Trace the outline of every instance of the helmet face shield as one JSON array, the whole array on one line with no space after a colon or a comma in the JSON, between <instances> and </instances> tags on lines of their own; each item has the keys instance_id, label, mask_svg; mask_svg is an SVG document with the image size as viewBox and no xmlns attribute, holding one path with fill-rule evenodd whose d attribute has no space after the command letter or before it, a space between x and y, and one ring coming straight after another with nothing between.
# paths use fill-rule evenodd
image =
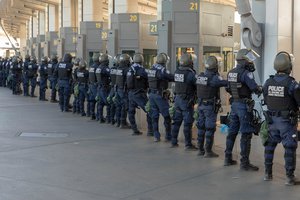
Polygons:
<instances>
[{"instance_id":1,"label":"helmet face shield","mask_svg":"<svg viewBox=\"0 0 300 200\"><path fill-rule=\"evenodd\" d=\"M250 49L244 56L245 59L250 62L254 62L256 59L260 58L260 55L256 52L254 50Z\"/></svg>"}]
</instances>

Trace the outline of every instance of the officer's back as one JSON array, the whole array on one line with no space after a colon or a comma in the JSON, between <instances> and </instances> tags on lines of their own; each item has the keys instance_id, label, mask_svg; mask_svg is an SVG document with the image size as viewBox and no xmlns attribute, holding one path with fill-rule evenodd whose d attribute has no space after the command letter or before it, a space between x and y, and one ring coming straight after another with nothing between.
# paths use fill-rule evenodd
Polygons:
<instances>
[{"instance_id":1,"label":"officer's back","mask_svg":"<svg viewBox=\"0 0 300 200\"><path fill-rule=\"evenodd\" d=\"M56 73L59 81L60 80L70 80L72 77L72 72L73 64L71 63L72 57L70 54L66 54L63 59L63 61L59 63L56 70L57 70Z\"/></svg>"}]
</instances>

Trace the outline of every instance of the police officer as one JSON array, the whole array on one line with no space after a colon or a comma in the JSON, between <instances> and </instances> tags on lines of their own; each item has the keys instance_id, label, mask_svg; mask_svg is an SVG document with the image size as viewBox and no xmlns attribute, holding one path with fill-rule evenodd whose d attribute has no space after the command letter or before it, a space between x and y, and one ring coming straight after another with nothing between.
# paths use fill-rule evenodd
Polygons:
<instances>
[{"instance_id":1,"label":"police officer","mask_svg":"<svg viewBox=\"0 0 300 200\"><path fill-rule=\"evenodd\" d=\"M12 61L12 65L11 63L10 68L12 76L12 92L14 95L18 95L21 94L21 90L20 85L21 81L22 71L21 61L18 56L13 56Z\"/></svg>"},{"instance_id":2,"label":"police officer","mask_svg":"<svg viewBox=\"0 0 300 200\"><path fill-rule=\"evenodd\" d=\"M77 73L79 69L79 65L81 60L80 58L76 58L73 63L74 69L73 67L72 80L72 89L74 98L73 101L73 113L82 114L83 116L87 115L85 113L85 111L84 114L80 112L80 107L79 92L78 78ZM78 74L78 75L82 76L82 73ZM84 107L83 110L84 111Z\"/></svg>"},{"instance_id":3,"label":"police officer","mask_svg":"<svg viewBox=\"0 0 300 200\"><path fill-rule=\"evenodd\" d=\"M130 128L127 123L128 100L128 93L126 83L126 76L131 64L131 57L127 54L122 54L120 57L120 63L117 69L116 76L116 85L117 89L116 96L117 105L116 112L116 127L119 127L123 129Z\"/></svg>"},{"instance_id":4,"label":"police officer","mask_svg":"<svg viewBox=\"0 0 300 200\"><path fill-rule=\"evenodd\" d=\"M54 73L54 72L56 68L58 63L58 59L56 55L52 55L51 57L51 61L48 64L48 69L47 71L50 84L51 94L50 102L52 103L56 103L58 102L56 98L57 91L56 88L57 82L57 78Z\"/></svg>"},{"instance_id":5,"label":"police officer","mask_svg":"<svg viewBox=\"0 0 300 200\"><path fill-rule=\"evenodd\" d=\"M128 115L131 127L133 131L133 135L140 135L143 133L138 130L135 118L136 108L139 108L138 107L142 109L146 112L147 116L147 123L148 129L147 136L153 136L153 130L151 117L151 113L147 112L145 107L148 101L147 93L148 87L148 75L144 67L143 66L144 58L142 54L138 53L134 55L133 60L133 64L127 73L126 83L126 85L127 83L129 104Z\"/></svg>"},{"instance_id":6,"label":"police officer","mask_svg":"<svg viewBox=\"0 0 300 200\"><path fill-rule=\"evenodd\" d=\"M286 185L295 185L295 178L294 173L296 166L296 152L298 139L297 136L297 119L299 108L298 108L300 100L298 93L299 93L299 85L290 75L293 65L293 56L286 52L279 52L276 56L274 63L274 68L277 72L275 75L270 77L265 83L263 87L263 94L268 111L267 112L268 115L267 120L269 128L269 136L265 148L265 176L264 180L268 181L272 180L272 169L274 153L276 147L278 143L282 142L285 152L284 156L287 181L286 179Z\"/></svg>"},{"instance_id":7,"label":"police officer","mask_svg":"<svg viewBox=\"0 0 300 200\"><path fill-rule=\"evenodd\" d=\"M151 115L152 122L154 134L154 142L160 142L159 121L159 114L161 113L164 118L165 134L165 141L167 142L171 141L172 136L171 135L171 118L169 112L169 104L170 92L167 90L169 82L174 82L174 75L169 72L166 67L168 61L168 57L165 53L161 53L157 55L157 59L156 64L154 64L148 72L149 94L150 109L152 114Z\"/></svg>"},{"instance_id":8,"label":"police officer","mask_svg":"<svg viewBox=\"0 0 300 200\"><path fill-rule=\"evenodd\" d=\"M97 105L99 119L100 123L104 123L105 122L110 123L110 105L107 101L107 97L109 96L110 88L110 75L109 62L109 58L107 54L101 54L99 58L99 64L100 64L96 70L96 74L98 86L98 93L97 97L98 101L98 107ZM106 114L106 118L104 118L103 113L104 106L106 106L107 110Z\"/></svg>"},{"instance_id":9,"label":"police officer","mask_svg":"<svg viewBox=\"0 0 300 200\"><path fill-rule=\"evenodd\" d=\"M72 61L72 56L68 53L66 53L63 58L62 62L58 63L58 66L55 71L55 75L58 77L59 95L59 102L60 108L62 112L69 112L69 107L70 87L70 82L72 78L72 70L73 66Z\"/></svg>"},{"instance_id":10,"label":"police officer","mask_svg":"<svg viewBox=\"0 0 300 200\"><path fill-rule=\"evenodd\" d=\"M23 91L24 91L23 95L25 96L29 96L29 84L30 80L28 74L29 76L29 71L30 57L31 56L27 55L26 54L25 59L23 63ZM32 65L31 66L32 68Z\"/></svg>"},{"instance_id":11,"label":"police officer","mask_svg":"<svg viewBox=\"0 0 300 200\"><path fill-rule=\"evenodd\" d=\"M13 77L11 69L12 61L12 57L10 58L8 58L5 66L5 75L6 79L5 80L5 84L8 88L12 89L12 78L13 80L12 75Z\"/></svg>"},{"instance_id":12,"label":"police officer","mask_svg":"<svg viewBox=\"0 0 300 200\"><path fill-rule=\"evenodd\" d=\"M110 81L111 79L110 86L110 93L108 99L110 106L110 120L112 125L114 125L116 121L116 105L117 107L116 100L116 77L117 69L119 65L119 61L120 55L118 55L114 57L113 61L113 65L110 69Z\"/></svg>"},{"instance_id":13,"label":"police officer","mask_svg":"<svg viewBox=\"0 0 300 200\"><path fill-rule=\"evenodd\" d=\"M35 94L35 90L37 82L38 73L38 68L37 61L35 56L32 56L30 60L30 63L28 64L28 68L26 69L26 65L24 65L24 70L26 70L24 73L25 74L25 78L23 79L27 79L22 83L27 85L24 86L24 92L27 91L27 95L29 92L28 88L30 83L30 96L32 97L36 97Z\"/></svg>"},{"instance_id":14,"label":"police officer","mask_svg":"<svg viewBox=\"0 0 300 200\"><path fill-rule=\"evenodd\" d=\"M6 87L7 76L6 71L7 58L4 58L2 62L2 86L5 87Z\"/></svg>"},{"instance_id":15,"label":"police officer","mask_svg":"<svg viewBox=\"0 0 300 200\"><path fill-rule=\"evenodd\" d=\"M46 56L41 59L41 63L38 70L40 79L40 87L39 94L40 92L39 100L42 101L49 101L46 98L47 81L48 77L48 64L49 58Z\"/></svg>"},{"instance_id":16,"label":"police officer","mask_svg":"<svg viewBox=\"0 0 300 200\"><path fill-rule=\"evenodd\" d=\"M90 104L90 107L91 119L94 120L96 119L95 108L96 104L97 88L97 80L95 72L99 65L99 53L94 53L93 58L93 64L90 66L89 71L89 89L88 94L89 98L88 100Z\"/></svg>"},{"instance_id":17,"label":"police officer","mask_svg":"<svg viewBox=\"0 0 300 200\"><path fill-rule=\"evenodd\" d=\"M198 105L198 109L199 117L197 122L198 134L198 143L199 151L198 155L203 156L207 158L218 157L218 154L212 151L212 148L214 140L214 134L216 130L216 124L217 114L219 110L221 105L220 96L220 87L224 87L227 86L227 81L222 79L218 72L218 69L220 65L221 59L214 56L209 56L205 64L206 71L197 76L197 89ZM204 141L206 141L205 144L205 150L204 147Z\"/></svg>"},{"instance_id":18,"label":"police officer","mask_svg":"<svg viewBox=\"0 0 300 200\"><path fill-rule=\"evenodd\" d=\"M255 130L251 123L253 119L253 110L254 102L252 99L252 93L257 93L255 94L260 95L262 91L261 87L255 82L253 73L255 69L252 58L256 58L256 54L252 50L246 49L242 49L238 51L236 58L237 64L236 68L233 69L228 72L228 91L231 96L230 103L231 101L231 108L230 117L229 132L226 139L226 143L225 158L224 166L234 165L238 162L232 159L232 152L234 145L236 137L240 131L241 137L240 143L241 149L241 158L240 169L243 170L257 171L259 168L251 164L250 163L249 158L251 147L251 139L253 134Z\"/></svg>"},{"instance_id":19,"label":"police officer","mask_svg":"<svg viewBox=\"0 0 300 200\"><path fill-rule=\"evenodd\" d=\"M196 94L196 74L193 68L194 66L194 59L193 55L188 53L184 53L180 58L180 65L176 71L174 75L175 87L175 102L174 106L175 110L175 113L173 117L172 134L172 148L178 147L178 135L179 131L182 121L184 121L184 128L183 130L185 138L185 149L188 151L194 151L198 149L192 144L192 125L194 120L193 117L193 112Z\"/></svg>"},{"instance_id":20,"label":"police officer","mask_svg":"<svg viewBox=\"0 0 300 200\"><path fill-rule=\"evenodd\" d=\"M87 62L81 59L79 63L79 66L77 70L75 75L76 81L78 85L79 93L78 97L79 101L79 105L81 116L86 116L85 110L84 107L85 99L87 98L88 84L89 76L89 72L86 68L87 66Z\"/></svg>"}]
</instances>

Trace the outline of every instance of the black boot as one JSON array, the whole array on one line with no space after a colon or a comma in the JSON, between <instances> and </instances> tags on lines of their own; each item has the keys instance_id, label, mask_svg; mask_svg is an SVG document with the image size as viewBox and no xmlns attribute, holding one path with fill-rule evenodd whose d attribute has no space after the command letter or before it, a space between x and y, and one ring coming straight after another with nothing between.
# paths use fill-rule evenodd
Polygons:
<instances>
[{"instance_id":1,"label":"black boot","mask_svg":"<svg viewBox=\"0 0 300 200\"><path fill-rule=\"evenodd\" d=\"M290 186L294 186L296 183L295 176L292 174L289 175L288 176L287 174L286 181L285 185Z\"/></svg>"},{"instance_id":2,"label":"black boot","mask_svg":"<svg viewBox=\"0 0 300 200\"><path fill-rule=\"evenodd\" d=\"M136 129L136 130L133 131L132 135L135 136L141 135L144 134L140 131Z\"/></svg>"},{"instance_id":3,"label":"black boot","mask_svg":"<svg viewBox=\"0 0 300 200\"><path fill-rule=\"evenodd\" d=\"M244 144L244 145L241 150L241 156L242 154L240 169L246 171L257 171L260 169L256 166L251 164L249 160L249 157L251 149L251 141L252 135L250 134L244 134L244 136L242 135L243 138L241 139Z\"/></svg>"},{"instance_id":4,"label":"black boot","mask_svg":"<svg viewBox=\"0 0 300 200\"><path fill-rule=\"evenodd\" d=\"M204 144L204 137L199 137L198 140L198 145L199 151L197 155L200 156L204 156L205 155Z\"/></svg>"},{"instance_id":5,"label":"black boot","mask_svg":"<svg viewBox=\"0 0 300 200\"><path fill-rule=\"evenodd\" d=\"M207 158L214 158L219 157L219 155L212 151L213 142L214 140L214 136L208 136L210 137L206 137L205 152L205 153L204 157Z\"/></svg>"},{"instance_id":6,"label":"black boot","mask_svg":"<svg viewBox=\"0 0 300 200\"><path fill-rule=\"evenodd\" d=\"M265 172L264 181L272 181L273 178L272 173L272 165L268 164L269 165L265 165Z\"/></svg>"},{"instance_id":7,"label":"black boot","mask_svg":"<svg viewBox=\"0 0 300 200\"><path fill-rule=\"evenodd\" d=\"M237 161L232 159L232 157L230 156L226 156L224 162L224 166L229 166L238 164L237 163Z\"/></svg>"}]
</instances>

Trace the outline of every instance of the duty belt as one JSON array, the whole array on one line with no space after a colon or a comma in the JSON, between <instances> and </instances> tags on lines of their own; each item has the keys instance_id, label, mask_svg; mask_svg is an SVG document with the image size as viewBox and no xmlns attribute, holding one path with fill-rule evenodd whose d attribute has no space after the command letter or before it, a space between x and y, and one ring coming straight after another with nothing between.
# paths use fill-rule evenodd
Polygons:
<instances>
[{"instance_id":1,"label":"duty belt","mask_svg":"<svg viewBox=\"0 0 300 200\"><path fill-rule=\"evenodd\" d=\"M213 105L214 103L214 99L202 99L200 104L203 105L207 106L208 105Z\"/></svg>"},{"instance_id":2,"label":"duty belt","mask_svg":"<svg viewBox=\"0 0 300 200\"><path fill-rule=\"evenodd\" d=\"M162 95L163 91L158 89L150 89L150 93L161 95Z\"/></svg>"},{"instance_id":3,"label":"duty belt","mask_svg":"<svg viewBox=\"0 0 300 200\"><path fill-rule=\"evenodd\" d=\"M285 111L268 111L268 113L270 116L281 117L289 117L291 115L291 111L287 110Z\"/></svg>"}]
</instances>

